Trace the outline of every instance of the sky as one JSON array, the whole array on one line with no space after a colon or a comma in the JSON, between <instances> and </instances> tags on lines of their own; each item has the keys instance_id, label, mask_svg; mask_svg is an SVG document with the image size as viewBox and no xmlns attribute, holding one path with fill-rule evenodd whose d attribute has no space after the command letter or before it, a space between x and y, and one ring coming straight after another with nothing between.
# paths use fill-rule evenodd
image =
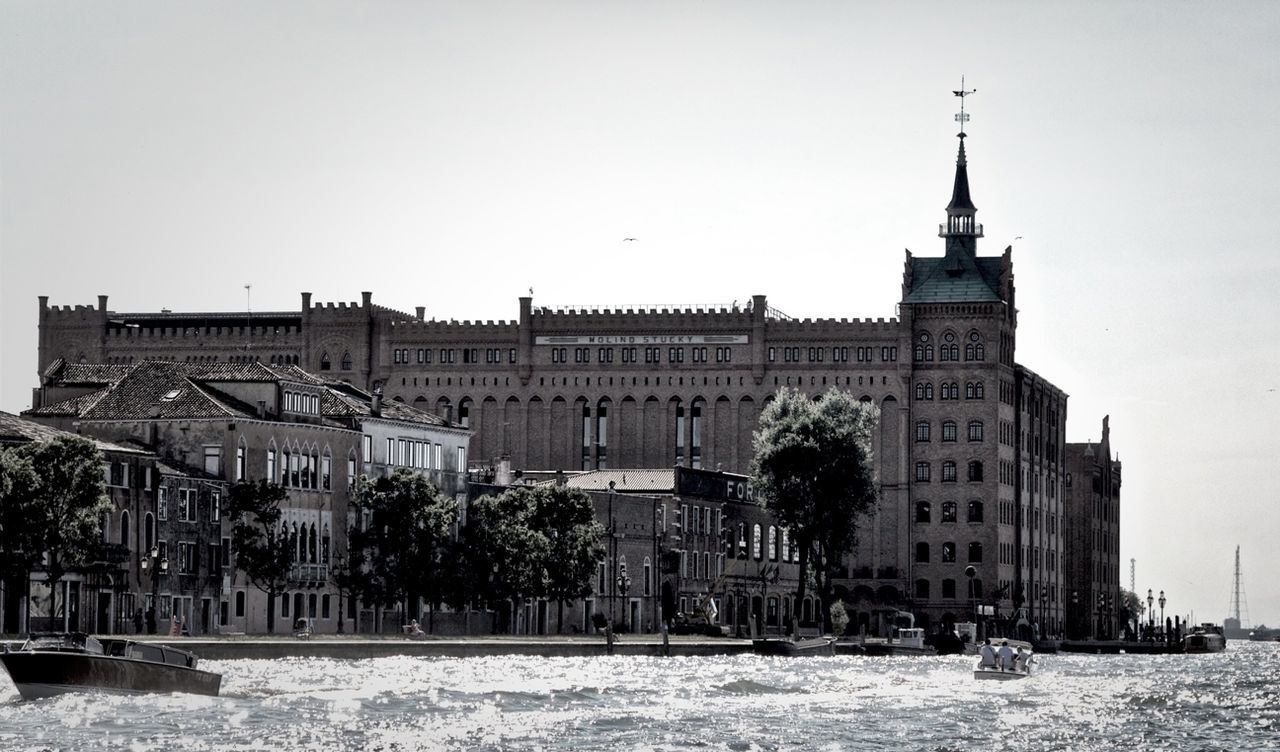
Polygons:
<instances>
[{"instance_id":1,"label":"sky","mask_svg":"<svg viewBox=\"0 0 1280 752\"><path fill-rule=\"evenodd\" d=\"M1096 441L1109 414L1113 452L1123 462L1121 582L1167 593L1167 612L1220 623L1232 606L1235 547L1240 546L1244 622L1280 625L1280 429L1280 259L1275 218L1280 201L1280 2L856 2L852 1L438 2L4 0L0 5L0 410L26 410L36 384L38 294L54 305L92 305L104 293L113 311L298 311L303 290L320 302L356 301L369 290L375 303L440 319L515 320L520 296L532 289L536 305L726 304L764 293L772 306L797 319L895 317L906 253L936 257L954 172L960 79L968 89L967 169L988 256L1012 244L1019 319L1016 360L1069 393L1067 441Z\"/></svg>"}]
</instances>

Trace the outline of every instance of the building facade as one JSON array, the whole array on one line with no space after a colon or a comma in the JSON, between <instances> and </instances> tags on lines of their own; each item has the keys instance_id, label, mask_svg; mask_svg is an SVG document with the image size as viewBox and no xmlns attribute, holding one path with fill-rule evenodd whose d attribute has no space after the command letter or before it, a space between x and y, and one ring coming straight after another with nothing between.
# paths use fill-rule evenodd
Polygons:
<instances>
[{"instance_id":1,"label":"building facade","mask_svg":"<svg viewBox=\"0 0 1280 752\"><path fill-rule=\"evenodd\" d=\"M864 524L839 586L856 612L911 610L928 626L994 615L1046 633L1060 632L1065 604L1062 566L1062 454L1067 394L1015 362L1017 319L1011 247L998 256L977 255L983 233L970 194L962 132L951 199L939 231L943 256L906 255L897 316L877 319L797 319L771 308L765 295L717 305L577 308L535 305L532 296L519 298L517 319L506 321L428 320L423 306L411 314L376 305L368 291L357 304L316 303L302 292L300 311L252 313L122 313L109 310L104 295L95 306L53 307L40 297L40 368L63 362L135 363L151 358L197 363L255 362L292 364L331 380L342 380L474 430L470 465L581 471L628 467L708 469L740 474L748 473L755 427L763 407L783 385L817 395L833 387L878 405L882 420L872 443L881 502Z\"/></svg>"},{"instance_id":2,"label":"building facade","mask_svg":"<svg viewBox=\"0 0 1280 752\"><path fill-rule=\"evenodd\" d=\"M350 494L358 475L380 476L404 466L429 476L443 494L465 500L468 429L399 403L389 403L342 382L328 382L291 365L252 363L194 363L145 360L129 365L82 365L62 363L45 371L34 407L23 415L35 421L142 450L154 457L154 469L126 473L122 488L141 488L143 499L108 523L108 535L137 543L129 567L143 590L148 631L152 620L182 623L198 631L267 632L267 595L236 568L231 543L231 522L223 507L230 483L267 478L284 488L288 498L281 504L283 533L293 551L286 586L274 608L274 631L286 632L301 618L318 631L333 631L349 622L352 631L378 623L370 610L341 595L333 577L346 559L346 532L351 527Z\"/></svg>"},{"instance_id":3,"label":"building facade","mask_svg":"<svg viewBox=\"0 0 1280 752\"><path fill-rule=\"evenodd\" d=\"M1120 577L1121 558L1119 553L1122 467L1118 457L1112 457L1108 416L1102 420L1101 438L1098 442L1074 443L1065 445L1064 531L1067 554L1063 560L1069 586L1065 635L1073 639L1114 639L1123 635L1129 615L1123 601Z\"/></svg>"}]
</instances>

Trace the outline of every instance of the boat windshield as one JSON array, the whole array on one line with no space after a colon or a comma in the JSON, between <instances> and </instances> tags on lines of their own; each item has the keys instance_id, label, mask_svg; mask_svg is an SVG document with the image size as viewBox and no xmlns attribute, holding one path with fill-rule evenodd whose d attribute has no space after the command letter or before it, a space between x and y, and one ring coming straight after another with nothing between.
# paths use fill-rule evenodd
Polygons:
<instances>
[{"instance_id":1,"label":"boat windshield","mask_svg":"<svg viewBox=\"0 0 1280 752\"><path fill-rule=\"evenodd\" d=\"M83 633L31 633L22 649L39 650L54 650L99 653L103 652L101 643L95 638Z\"/></svg>"}]
</instances>

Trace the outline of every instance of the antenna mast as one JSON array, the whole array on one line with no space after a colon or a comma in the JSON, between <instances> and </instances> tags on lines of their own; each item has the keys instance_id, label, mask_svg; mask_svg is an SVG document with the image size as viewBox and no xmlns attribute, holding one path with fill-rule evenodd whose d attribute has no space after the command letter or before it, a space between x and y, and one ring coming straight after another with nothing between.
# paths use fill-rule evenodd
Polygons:
<instances>
[{"instance_id":1,"label":"antenna mast","mask_svg":"<svg viewBox=\"0 0 1280 752\"><path fill-rule=\"evenodd\" d=\"M1242 594L1242 578L1240 564L1240 549L1237 545L1235 555L1232 600L1229 610L1229 616L1234 618L1239 628L1247 628L1246 621L1248 620L1247 605L1244 605L1244 621L1241 620L1241 614L1243 601Z\"/></svg>"}]
</instances>

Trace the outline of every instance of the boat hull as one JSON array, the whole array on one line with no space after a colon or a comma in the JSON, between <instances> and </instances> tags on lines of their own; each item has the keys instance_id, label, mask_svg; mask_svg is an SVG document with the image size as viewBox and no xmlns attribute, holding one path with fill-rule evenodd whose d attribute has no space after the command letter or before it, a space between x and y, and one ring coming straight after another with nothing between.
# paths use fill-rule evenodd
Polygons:
<instances>
[{"instance_id":1,"label":"boat hull","mask_svg":"<svg viewBox=\"0 0 1280 752\"><path fill-rule=\"evenodd\" d=\"M974 668L974 678L977 680L987 680L1006 681L1029 678L1030 672L1026 670L1003 670L996 668Z\"/></svg>"},{"instance_id":2,"label":"boat hull","mask_svg":"<svg viewBox=\"0 0 1280 752\"><path fill-rule=\"evenodd\" d=\"M822 638L812 638L793 641L786 639L759 639L753 640L753 651L759 654L792 656L799 655L830 655L834 654L833 640Z\"/></svg>"},{"instance_id":3,"label":"boat hull","mask_svg":"<svg viewBox=\"0 0 1280 752\"><path fill-rule=\"evenodd\" d=\"M131 658L71 652L33 651L18 651L5 654L0 658L23 699L34 699L72 692L95 690L119 693L181 692L205 695L217 695L220 689L221 675L188 667Z\"/></svg>"}]
</instances>

